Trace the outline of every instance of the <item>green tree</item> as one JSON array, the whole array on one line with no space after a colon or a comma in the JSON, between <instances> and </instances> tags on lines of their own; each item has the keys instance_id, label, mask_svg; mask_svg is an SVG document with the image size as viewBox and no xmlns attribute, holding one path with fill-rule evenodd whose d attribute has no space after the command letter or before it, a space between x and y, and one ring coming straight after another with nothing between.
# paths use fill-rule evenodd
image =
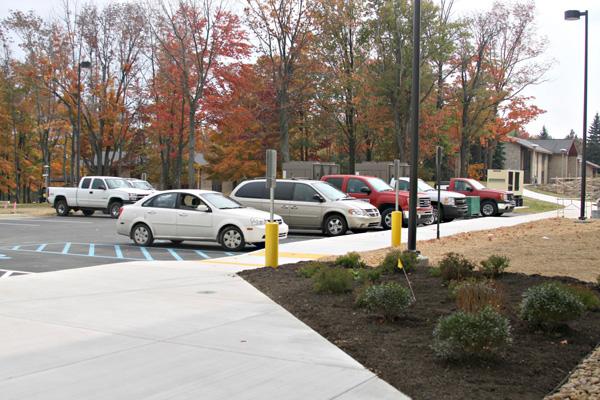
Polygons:
<instances>
[{"instance_id":1,"label":"green tree","mask_svg":"<svg viewBox=\"0 0 600 400\"><path fill-rule=\"evenodd\" d=\"M577 136L574 130L572 128L569 133L565 138L566 139L573 139L577 138Z\"/></svg>"},{"instance_id":2,"label":"green tree","mask_svg":"<svg viewBox=\"0 0 600 400\"><path fill-rule=\"evenodd\" d=\"M548 132L547 129L544 124L538 136L538 139L551 139L551 137Z\"/></svg>"},{"instance_id":3,"label":"green tree","mask_svg":"<svg viewBox=\"0 0 600 400\"><path fill-rule=\"evenodd\" d=\"M499 142L495 147L492 162L492 168L495 169L503 169L505 164L505 159L506 161L505 154L504 144L503 142Z\"/></svg>"},{"instance_id":4,"label":"green tree","mask_svg":"<svg viewBox=\"0 0 600 400\"><path fill-rule=\"evenodd\" d=\"M600 116L597 112L591 124L588 132L587 155L587 159L592 162L600 164Z\"/></svg>"}]
</instances>

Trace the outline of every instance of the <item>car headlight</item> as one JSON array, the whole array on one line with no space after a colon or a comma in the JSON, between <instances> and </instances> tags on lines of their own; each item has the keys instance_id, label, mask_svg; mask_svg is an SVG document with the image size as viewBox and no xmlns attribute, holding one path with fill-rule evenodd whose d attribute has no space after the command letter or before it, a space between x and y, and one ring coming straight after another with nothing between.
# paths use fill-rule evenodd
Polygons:
<instances>
[{"instance_id":1,"label":"car headlight","mask_svg":"<svg viewBox=\"0 0 600 400\"><path fill-rule=\"evenodd\" d=\"M508 194L504 193L503 195L502 193L502 198L504 201L508 201Z\"/></svg>"},{"instance_id":2,"label":"car headlight","mask_svg":"<svg viewBox=\"0 0 600 400\"><path fill-rule=\"evenodd\" d=\"M129 196L129 200L136 200L137 198L137 194L133 193L129 193L128 196Z\"/></svg>"},{"instance_id":3,"label":"car headlight","mask_svg":"<svg viewBox=\"0 0 600 400\"><path fill-rule=\"evenodd\" d=\"M250 222L252 226L259 226L264 225L269 221L265 220L267 219L257 218L254 217L250 219Z\"/></svg>"},{"instance_id":4,"label":"car headlight","mask_svg":"<svg viewBox=\"0 0 600 400\"><path fill-rule=\"evenodd\" d=\"M349 214L352 215L361 216L366 215L366 212L364 210L356 208L353 208L349 210Z\"/></svg>"},{"instance_id":5,"label":"car headlight","mask_svg":"<svg viewBox=\"0 0 600 400\"><path fill-rule=\"evenodd\" d=\"M455 199L450 197L449 197L442 200L442 204L447 205L455 205Z\"/></svg>"}]
</instances>

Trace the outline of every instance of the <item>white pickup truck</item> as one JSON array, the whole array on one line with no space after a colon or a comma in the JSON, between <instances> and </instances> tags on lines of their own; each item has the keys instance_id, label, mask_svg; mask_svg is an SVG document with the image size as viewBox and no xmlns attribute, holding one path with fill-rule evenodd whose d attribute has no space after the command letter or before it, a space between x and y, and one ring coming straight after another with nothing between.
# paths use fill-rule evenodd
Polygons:
<instances>
[{"instance_id":1,"label":"white pickup truck","mask_svg":"<svg viewBox=\"0 0 600 400\"><path fill-rule=\"evenodd\" d=\"M71 210L77 211L81 210L85 216L91 216L95 211L99 210L106 214L110 214L112 218L117 218L119 214L119 209L125 204L129 204L134 203L153 192L152 190L145 190L132 187L125 179L117 177L101 176L87 176L82 178L77 188L57 187L48 187L48 201L55 209L58 216L67 216Z\"/></svg>"}]
</instances>

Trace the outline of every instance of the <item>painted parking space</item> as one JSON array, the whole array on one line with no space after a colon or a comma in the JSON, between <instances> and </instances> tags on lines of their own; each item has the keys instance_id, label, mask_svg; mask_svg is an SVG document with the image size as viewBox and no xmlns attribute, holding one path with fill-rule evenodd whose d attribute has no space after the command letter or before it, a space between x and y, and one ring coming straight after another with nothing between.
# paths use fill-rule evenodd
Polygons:
<instances>
[{"instance_id":1,"label":"painted parking space","mask_svg":"<svg viewBox=\"0 0 600 400\"><path fill-rule=\"evenodd\" d=\"M158 242L156 246L144 247L127 244L84 243L74 242L55 242L53 243L34 243L5 245L0 247L4 251L20 253L33 253L41 255L56 255L70 257L82 257L103 259L107 262L116 261L187 261L211 259L241 254L220 250L217 246L209 248L204 247L200 248L188 245L184 247L171 247L168 242L163 244ZM14 256L4 255L8 260Z\"/></svg>"}]
</instances>

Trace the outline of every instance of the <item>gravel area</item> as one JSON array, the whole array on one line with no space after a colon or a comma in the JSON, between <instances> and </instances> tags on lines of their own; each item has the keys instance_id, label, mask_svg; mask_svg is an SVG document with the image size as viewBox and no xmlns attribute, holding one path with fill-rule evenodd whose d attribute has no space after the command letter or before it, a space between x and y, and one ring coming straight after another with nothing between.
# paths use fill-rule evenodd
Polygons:
<instances>
[{"instance_id":1,"label":"gravel area","mask_svg":"<svg viewBox=\"0 0 600 400\"><path fill-rule=\"evenodd\" d=\"M600 399L600 345L585 359L579 364L569 377L566 383L562 385L556 393L545 397L545 400L583 400Z\"/></svg>"}]
</instances>

